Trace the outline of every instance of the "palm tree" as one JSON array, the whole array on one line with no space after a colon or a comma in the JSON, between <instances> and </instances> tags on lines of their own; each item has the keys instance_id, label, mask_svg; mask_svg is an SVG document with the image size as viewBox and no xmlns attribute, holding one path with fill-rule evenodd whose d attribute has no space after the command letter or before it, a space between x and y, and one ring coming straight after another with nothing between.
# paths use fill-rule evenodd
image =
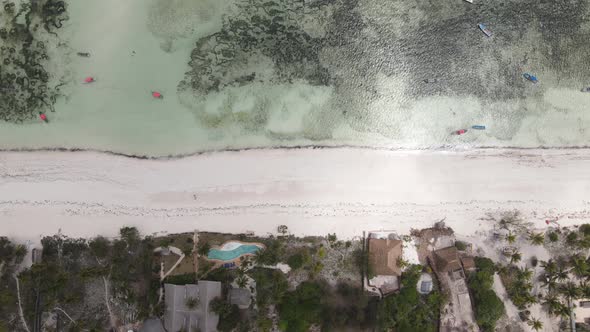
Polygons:
<instances>
[{"instance_id":1,"label":"palm tree","mask_svg":"<svg viewBox=\"0 0 590 332\"><path fill-rule=\"evenodd\" d=\"M510 262L511 264L516 263L520 261L522 257L520 252L516 251L514 252L513 252L510 258Z\"/></svg>"},{"instance_id":2,"label":"palm tree","mask_svg":"<svg viewBox=\"0 0 590 332\"><path fill-rule=\"evenodd\" d=\"M541 261L540 266L544 269L546 274L553 275L557 272L557 264L551 259L547 260L549 261Z\"/></svg>"},{"instance_id":3,"label":"palm tree","mask_svg":"<svg viewBox=\"0 0 590 332\"><path fill-rule=\"evenodd\" d=\"M581 294L583 298L590 298L590 284L586 281L584 281L580 283L579 287Z\"/></svg>"},{"instance_id":4,"label":"palm tree","mask_svg":"<svg viewBox=\"0 0 590 332\"><path fill-rule=\"evenodd\" d=\"M555 295L551 294L544 297L544 301L542 303L543 306L546 307L547 311L550 315L558 315L562 304Z\"/></svg>"},{"instance_id":5,"label":"palm tree","mask_svg":"<svg viewBox=\"0 0 590 332\"><path fill-rule=\"evenodd\" d=\"M589 268L588 263L587 263L585 258L581 257L579 254L575 254L570 258L569 263L572 267L571 271L576 277L580 279L584 277L588 274L589 270Z\"/></svg>"},{"instance_id":6,"label":"palm tree","mask_svg":"<svg viewBox=\"0 0 590 332\"><path fill-rule=\"evenodd\" d=\"M567 271L562 267L558 267L557 271L555 274L555 279L558 281L564 281L569 279L569 276L568 271Z\"/></svg>"},{"instance_id":7,"label":"palm tree","mask_svg":"<svg viewBox=\"0 0 590 332\"><path fill-rule=\"evenodd\" d=\"M541 233L535 233L531 232L530 234L529 232L529 241L530 241L532 245L542 245L544 242L544 235Z\"/></svg>"},{"instance_id":8,"label":"palm tree","mask_svg":"<svg viewBox=\"0 0 590 332\"><path fill-rule=\"evenodd\" d=\"M538 331L542 329L543 328L543 324L542 323L539 319L533 318L532 318L528 321L528 325L533 329L536 331Z\"/></svg>"},{"instance_id":9,"label":"palm tree","mask_svg":"<svg viewBox=\"0 0 590 332\"><path fill-rule=\"evenodd\" d=\"M199 302L198 298L192 297L188 297L185 302L186 307L190 309L195 309L197 306Z\"/></svg>"},{"instance_id":10,"label":"palm tree","mask_svg":"<svg viewBox=\"0 0 590 332\"><path fill-rule=\"evenodd\" d=\"M532 270L526 267L518 270L517 275L517 279L519 279L523 281L528 280L532 278L533 272Z\"/></svg>"},{"instance_id":11,"label":"palm tree","mask_svg":"<svg viewBox=\"0 0 590 332\"><path fill-rule=\"evenodd\" d=\"M564 284L560 285L559 290L560 293L570 300L579 298L581 294L581 292L580 288L578 288L576 284L570 281Z\"/></svg>"},{"instance_id":12,"label":"palm tree","mask_svg":"<svg viewBox=\"0 0 590 332\"><path fill-rule=\"evenodd\" d=\"M506 234L506 239L509 244L513 244L516 240L516 236L511 232L509 232L507 236Z\"/></svg>"},{"instance_id":13,"label":"palm tree","mask_svg":"<svg viewBox=\"0 0 590 332\"><path fill-rule=\"evenodd\" d=\"M245 288L247 283L247 279L245 275L241 275L236 278L236 282L237 286L241 288Z\"/></svg>"},{"instance_id":14,"label":"palm tree","mask_svg":"<svg viewBox=\"0 0 590 332\"><path fill-rule=\"evenodd\" d=\"M548 291L553 291L556 287L558 285L556 280L554 276L551 276L546 273L545 274L540 276L539 279L541 282L543 287L546 287L550 290Z\"/></svg>"}]
</instances>

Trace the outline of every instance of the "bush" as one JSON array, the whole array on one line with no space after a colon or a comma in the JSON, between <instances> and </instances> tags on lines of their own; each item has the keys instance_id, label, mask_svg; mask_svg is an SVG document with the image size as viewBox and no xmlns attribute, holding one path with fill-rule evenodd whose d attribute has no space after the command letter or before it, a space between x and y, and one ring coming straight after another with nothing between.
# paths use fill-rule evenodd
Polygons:
<instances>
[{"instance_id":1,"label":"bush","mask_svg":"<svg viewBox=\"0 0 590 332\"><path fill-rule=\"evenodd\" d=\"M387 297L379 303L378 314L378 318L379 330L393 330L403 332L419 331L428 332L433 332L438 330L438 324L441 304L444 302L444 298L437 290L433 290L429 295L423 295L419 294L416 287L422 267L418 265L413 265L408 268L402 276L402 287L399 293Z\"/></svg>"},{"instance_id":2,"label":"bush","mask_svg":"<svg viewBox=\"0 0 590 332\"><path fill-rule=\"evenodd\" d=\"M287 260L287 264L294 270L295 270L299 269L305 265L309 264L311 260L311 257L308 250L305 248L295 254L291 255Z\"/></svg>"},{"instance_id":3,"label":"bush","mask_svg":"<svg viewBox=\"0 0 590 332\"><path fill-rule=\"evenodd\" d=\"M548 233L548 238L550 242L557 242L559 238L558 234L555 232L552 232Z\"/></svg>"},{"instance_id":4,"label":"bush","mask_svg":"<svg viewBox=\"0 0 590 332\"><path fill-rule=\"evenodd\" d=\"M318 283L312 282L304 282L299 285L295 291L286 293L278 307L281 324L287 332L306 332L312 324L321 323L323 304L325 292L324 286Z\"/></svg>"},{"instance_id":5,"label":"bush","mask_svg":"<svg viewBox=\"0 0 590 332\"><path fill-rule=\"evenodd\" d=\"M466 250L467 246L468 245L464 242L460 241L455 241L455 248L456 246L457 250L462 251Z\"/></svg>"},{"instance_id":6,"label":"bush","mask_svg":"<svg viewBox=\"0 0 590 332\"><path fill-rule=\"evenodd\" d=\"M492 288L493 284L493 276L495 272L495 265L490 259L481 257L475 257L476 272L471 273L468 279L468 286L473 296L476 322L482 331L494 331L497 320L503 315L505 310L503 302L496 295Z\"/></svg>"},{"instance_id":7,"label":"bush","mask_svg":"<svg viewBox=\"0 0 590 332\"><path fill-rule=\"evenodd\" d=\"M582 224L581 226L580 224L579 231L585 236L589 236L590 234L590 224Z\"/></svg>"},{"instance_id":8,"label":"bush","mask_svg":"<svg viewBox=\"0 0 590 332\"><path fill-rule=\"evenodd\" d=\"M219 315L219 320L217 326L218 331L227 332L232 331L236 327L240 320L239 308L235 305L231 305L228 301L222 298L218 297L212 300L209 305L212 311Z\"/></svg>"},{"instance_id":9,"label":"bush","mask_svg":"<svg viewBox=\"0 0 590 332\"><path fill-rule=\"evenodd\" d=\"M577 244L578 234L574 232L571 232L567 234L566 239L566 243L570 246L574 246Z\"/></svg>"},{"instance_id":10,"label":"bush","mask_svg":"<svg viewBox=\"0 0 590 332\"><path fill-rule=\"evenodd\" d=\"M531 265L532 267L536 267L538 264L538 258L536 256L532 256L531 259Z\"/></svg>"}]
</instances>

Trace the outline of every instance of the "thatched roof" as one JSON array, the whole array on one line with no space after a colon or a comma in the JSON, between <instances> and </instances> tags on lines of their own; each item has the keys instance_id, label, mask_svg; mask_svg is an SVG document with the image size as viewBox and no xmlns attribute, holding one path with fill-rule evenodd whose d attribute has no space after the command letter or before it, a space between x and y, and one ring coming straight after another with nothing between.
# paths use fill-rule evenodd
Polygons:
<instances>
[{"instance_id":1,"label":"thatched roof","mask_svg":"<svg viewBox=\"0 0 590 332\"><path fill-rule=\"evenodd\" d=\"M398 259L402 256L402 240L382 239L377 239L371 238L369 241L369 262L374 268L375 275L390 275L401 276L401 269L397 263Z\"/></svg>"},{"instance_id":2,"label":"thatched roof","mask_svg":"<svg viewBox=\"0 0 590 332\"><path fill-rule=\"evenodd\" d=\"M434 251L434 256L436 264L437 270L444 272L450 272L455 271L461 269L461 265L458 254L457 247L453 246Z\"/></svg>"}]
</instances>

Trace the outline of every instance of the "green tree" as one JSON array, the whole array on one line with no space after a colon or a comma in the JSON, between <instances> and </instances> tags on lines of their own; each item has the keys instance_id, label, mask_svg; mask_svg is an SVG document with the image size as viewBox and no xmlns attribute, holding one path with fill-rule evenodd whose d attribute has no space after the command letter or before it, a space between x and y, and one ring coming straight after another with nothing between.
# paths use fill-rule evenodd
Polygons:
<instances>
[{"instance_id":1,"label":"green tree","mask_svg":"<svg viewBox=\"0 0 590 332\"><path fill-rule=\"evenodd\" d=\"M532 318L528 321L528 325L533 329L536 331L538 331L542 329L543 328L543 324L542 323L539 319L533 318Z\"/></svg>"},{"instance_id":2,"label":"green tree","mask_svg":"<svg viewBox=\"0 0 590 332\"><path fill-rule=\"evenodd\" d=\"M207 256L211 248L211 245L207 242L202 242L200 241L198 245L198 249L197 252L199 256Z\"/></svg>"},{"instance_id":3,"label":"green tree","mask_svg":"<svg viewBox=\"0 0 590 332\"><path fill-rule=\"evenodd\" d=\"M194 309L198 306L199 302L198 298L192 297L188 297L185 301L185 303L186 307L190 309Z\"/></svg>"},{"instance_id":4,"label":"green tree","mask_svg":"<svg viewBox=\"0 0 590 332\"><path fill-rule=\"evenodd\" d=\"M286 293L279 305L279 314L281 322L285 326L287 332L306 332L312 324L321 322L323 305L323 301L326 293L324 288L321 284L313 282L304 282L299 285L295 291Z\"/></svg>"},{"instance_id":5,"label":"green tree","mask_svg":"<svg viewBox=\"0 0 590 332\"><path fill-rule=\"evenodd\" d=\"M401 332L408 332L415 331L432 332L436 331L439 318L440 306L444 300L442 295L436 290L425 296L419 294L416 287L422 268L420 265L413 265L406 269L406 271L402 274L401 289L398 294L387 297L379 303L378 314L378 324L380 330L388 330L392 329Z\"/></svg>"},{"instance_id":6,"label":"green tree","mask_svg":"<svg viewBox=\"0 0 590 332\"><path fill-rule=\"evenodd\" d=\"M530 241L532 245L542 245L544 242L544 235L541 233L535 233L531 232L529 235L529 241Z\"/></svg>"},{"instance_id":7,"label":"green tree","mask_svg":"<svg viewBox=\"0 0 590 332\"><path fill-rule=\"evenodd\" d=\"M567 234L566 239L566 244L567 244L572 247L577 246L578 234L574 232L571 232Z\"/></svg>"},{"instance_id":8,"label":"green tree","mask_svg":"<svg viewBox=\"0 0 590 332\"><path fill-rule=\"evenodd\" d=\"M586 277L589 271L589 267L587 261L586 263L586 259L578 254L572 255L569 261L569 265L572 267L571 271L576 277L580 279Z\"/></svg>"},{"instance_id":9,"label":"green tree","mask_svg":"<svg viewBox=\"0 0 590 332\"><path fill-rule=\"evenodd\" d=\"M551 233L547 233L549 234L547 235L550 242L557 242L559 239L559 237L557 233L555 232L549 232Z\"/></svg>"},{"instance_id":10,"label":"green tree","mask_svg":"<svg viewBox=\"0 0 590 332\"><path fill-rule=\"evenodd\" d=\"M493 282L493 276L495 272L495 265L490 259L481 257L475 257L476 272L470 273L468 280L468 286L472 293L475 306L475 315L477 323L482 331L494 331L497 320L503 315L505 310L503 302L496 295L492 288Z\"/></svg>"},{"instance_id":11,"label":"green tree","mask_svg":"<svg viewBox=\"0 0 590 332\"><path fill-rule=\"evenodd\" d=\"M506 241L510 244L514 244L516 240L516 235L510 232L508 233L510 234L506 235Z\"/></svg>"},{"instance_id":12,"label":"green tree","mask_svg":"<svg viewBox=\"0 0 590 332\"><path fill-rule=\"evenodd\" d=\"M227 332L232 331L238 324L240 320L239 309L236 305L232 305L226 300L220 297L212 299L209 305L211 310L219 315L219 319L217 327L218 331Z\"/></svg>"},{"instance_id":13,"label":"green tree","mask_svg":"<svg viewBox=\"0 0 590 332\"><path fill-rule=\"evenodd\" d=\"M515 251L515 252L512 253L510 257L510 263L512 264L516 263L520 261L522 257L520 252Z\"/></svg>"},{"instance_id":14,"label":"green tree","mask_svg":"<svg viewBox=\"0 0 590 332\"><path fill-rule=\"evenodd\" d=\"M549 295L545 297L544 297L542 304L550 315L558 315L560 308L562 304L555 295Z\"/></svg>"},{"instance_id":15,"label":"green tree","mask_svg":"<svg viewBox=\"0 0 590 332\"><path fill-rule=\"evenodd\" d=\"M109 240L104 237L100 236L98 236L89 241L89 247L91 252L95 257L99 259L103 259L109 257L111 253L111 244Z\"/></svg>"},{"instance_id":16,"label":"green tree","mask_svg":"<svg viewBox=\"0 0 590 332\"><path fill-rule=\"evenodd\" d=\"M580 290L575 283L571 282L567 282L559 287L558 289L560 293L570 300L573 300L578 298L582 295Z\"/></svg>"}]
</instances>

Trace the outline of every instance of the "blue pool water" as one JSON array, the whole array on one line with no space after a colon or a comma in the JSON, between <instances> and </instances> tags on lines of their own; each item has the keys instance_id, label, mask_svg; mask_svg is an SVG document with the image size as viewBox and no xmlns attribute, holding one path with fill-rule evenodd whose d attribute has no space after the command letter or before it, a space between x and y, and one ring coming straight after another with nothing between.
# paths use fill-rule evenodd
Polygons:
<instances>
[{"instance_id":1,"label":"blue pool water","mask_svg":"<svg viewBox=\"0 0 590 332\"><path fill-rule=\"evenodd\" d=\"M229 250L211 249L208 253L207 258L212 259L226 261L230 261L239 257L245 254L253 254L262 249L258 246L254 245L241 245L235 249Z\"/></svg>"}]
</instances>

